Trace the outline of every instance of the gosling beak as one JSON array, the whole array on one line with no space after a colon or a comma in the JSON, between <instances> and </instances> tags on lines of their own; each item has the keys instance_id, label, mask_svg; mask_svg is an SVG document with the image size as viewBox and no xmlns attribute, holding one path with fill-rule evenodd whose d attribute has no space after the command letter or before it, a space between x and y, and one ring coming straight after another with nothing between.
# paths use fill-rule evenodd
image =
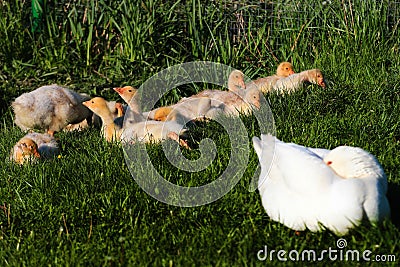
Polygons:
<instances>
[{"instance_id":1,"label":"gosling beak","mask_svg":"<svg viewBox=\"0 0 400 267\"><path fill-rule=\"evenodd\" d=\"M239 84L239 85L243 90L246 89L246 86L244 81L241 81Z\"/></svg>"},{"instance_id":2,"label":"gosling beak","mask_svg":"<svg viewBox=\"0 0 400 267\"><path fill-rule=\"evenodd\" d=\"M41 158L41 156L37 150L35 149L33 153L34 157L39 158Z\"/></svg>"},{"instance_id":3,"label":"gosling beak","mask_svg":"<svg viewBox=\"0 0 400 267\"><path fill-rule=\"evenodd\" d=\"M116 87L112 89L117 92L119 94L123 93L122 92L122 88L120 87Z\"/></svg>"}]
</instances>

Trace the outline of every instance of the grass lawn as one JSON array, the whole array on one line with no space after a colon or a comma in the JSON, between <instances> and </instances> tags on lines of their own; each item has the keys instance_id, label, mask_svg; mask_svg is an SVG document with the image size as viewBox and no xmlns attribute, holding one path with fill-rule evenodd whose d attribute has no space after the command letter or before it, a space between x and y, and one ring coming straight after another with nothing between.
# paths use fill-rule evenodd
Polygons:
<instances>
[{"instance_id":1,"label":"grass lawn","mask_svg":"<svg viewBox=\"0 0 400 267\"><path fill-rule=\"evenodd\" d=\"M57 134L61 148L60 158L30 166L18 166L7 163L1 164L1 180L0 193L6 209L1 214L1 256L4 265L22 263L31 264L110 265L233 265L242 266L266 263L258 260L257 252L267 246L269 250L312 250L335 249L338 237L328 232L319 233L303 232L298 236L291 230L278 223L270 221L262 208L258 191L249 193L248 188L257 163L257 157L252 149L246 174L229 193L216 202L204 206L189 208L171 206L160 202L147 195L135 182L126 166L121 146L104 142L95 128L81 132ZM400 203L398 166L399 132L397 115L400 110L399 97L390 86L371 90L369 85L350 90L339 84L325 89L310 86L288 97L269 96L276 123L277 134L281 139L311 146L332 148L341 144L360 146L375 154L382 164L389 178L389 196L392 206L393 220L378 227L364 225L355 229L345 237L348 249L361 251L371 250L373 255L398 255L400 244L398 208ZM226 134L216 123L198 125L189 139L194 144L204 137L214 138L218 148L218 155L203 176L177 170L162 155L161 145L149 145L148 149L153 163L162 174L183 184L204 184L218 177L229 155L230 143ZM2 138L0 147L4 163L11 147L24 133L9 123L11 115L7 112L1 130ZM252 127L255 117L242 118L249 131L250 136L259 135L257 127ZM197 158L196 149L186 153L189 158ZM280 262L274 257L272 263ZM338 260L332 264L342 264Z\"/></svg>"}]
</instances>

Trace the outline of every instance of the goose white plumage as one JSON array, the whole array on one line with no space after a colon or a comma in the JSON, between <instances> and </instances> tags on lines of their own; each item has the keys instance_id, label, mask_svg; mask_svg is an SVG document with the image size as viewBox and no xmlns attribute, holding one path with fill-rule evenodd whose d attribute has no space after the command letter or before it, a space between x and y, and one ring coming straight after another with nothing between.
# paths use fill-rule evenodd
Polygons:
<instances>
[{"instance_id":1,"label":"goose white plumage","mask_svg":"<svg viewBox=\"0 0 400 267\"><path fill-rule=\"evenodd\" d=\"M390 216L390 208L386 197L387 183L387 178L381 166L375 157L360 148L342 146L332 150L308 148L291 143L285 143L270 135L262 135L261 139L253 137L253 144L261 165L261 172L258 187L262 199L262 203L267 213L272 220L280 222L292 229L299 231L307 229L314 231L319 231L326 228L339 235L344 235L352 228L358 225L365 217L372 223L378 222Z\"/></svg>"}]
</instances>

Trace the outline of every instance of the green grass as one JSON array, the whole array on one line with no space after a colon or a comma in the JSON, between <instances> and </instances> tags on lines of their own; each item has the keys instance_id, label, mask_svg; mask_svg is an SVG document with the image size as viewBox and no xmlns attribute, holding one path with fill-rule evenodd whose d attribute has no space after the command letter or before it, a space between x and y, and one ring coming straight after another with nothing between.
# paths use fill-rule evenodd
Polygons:
<instances>
[{"instance_id":1,"label":"green grass","mask_svg":"<svg viewBox=\"0 0 400 267\"><path fill-rule=\"evenodd\" d=\"M46 265L97 266L234 266L277 265L279 260L260 262L256 253L267 245L269 250L335 249L338 238L330 232L314 233L306 231L298 235L281 224L270 221L261 204L259 194L248 190L258 162L256 155L251 148L246 172L230 192L217 201L207 205L189 208L171 206L153 199L140 188L129 172L121 146L105 142L96 128L78 132L57 134L61 150L60 158L30 166L17 166L7 161L12 145L24 135L13 123L10 103L16 96L44 84L59 83L79 91L115 100L119 97L111 91L111 87L129 84L139 86L158 71L178 63L196 60L207 60L228 64L243 71L252 78L272 74L278 61L291 60L297 71L318 67L324 72L328 85L326 89L308 86L289 96L267 95L274 116L277 135L281 140L313 147L331 148L344 144L362 147L375 155L383 166L389 181L389 198L392 208L392 219L378 226L372 226L366 223L350 232L345 238L348 244L346 249L371 250L373 255L396 255L397 262L386 264L396 266L400 259L400 170L400 126L400 83L399 32L396 25L387 26L388 1L361 1L350 6L344 1L333 1L328 7L305 0L303 5L288 5L286 15L297 20L274 20L272 29L265 14L250 17L251 30L246 29L239 42L233 43L228 22L236 17L229 9L216 9L226 6L224 1L211 1L207 4L197 1L142 1L141 6L131 1L75 1L65 13L48 12L40 32L31 33L29 13L30 1L3 1L0 11L0 112L2 119L0 129L0 204L6 208L0 211L0 266ZM217 146L216 158L209 167L197 173L188 173L173 166L166 158L160 145L147 146L152 161L158 171L169 180L177 184L191 186L205 184L217 178L225 169L231 153L227 135L217 123L199 123L188 136L192 151L183 151L186 158L200 159L199 143L204 137L212 138ZM184 87L173 90L163 101L170 103L199 89ZM261 134L254 117L242 117L250 138ZM256 6L238 6L244 15L255 14ZM350 262L327 261L319 265L342 266Z\"/></svg>"}]
</instances>

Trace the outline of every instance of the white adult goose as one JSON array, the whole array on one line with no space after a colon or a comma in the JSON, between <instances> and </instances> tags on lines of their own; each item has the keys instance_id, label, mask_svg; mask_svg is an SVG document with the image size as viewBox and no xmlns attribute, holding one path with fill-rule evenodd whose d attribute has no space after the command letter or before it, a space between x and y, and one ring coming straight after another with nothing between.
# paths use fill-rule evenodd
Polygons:
<instances>
[{"instance_id":1,"label":"white adult goose","mask_svg":"<svg viewBox=\"0 0 400 267\"><path fill-rule=\"evenodd\" d=\"M352 228L360 224L364 217L372 223L376 223L390 216L390 208L386 197L387 185L387 178L381 166L374 156L360 148L345 146L341 146L331 150L309 148L291 143L285 143L270 135L262 135L260 139L254 136L253 144L261 165L261 172L258 187L262 200L262 204L271 219L282 223L288 227L297 231L308 229L315 232L326 228L339 235L344 235Z\"/></svg>"}]
</instances>

